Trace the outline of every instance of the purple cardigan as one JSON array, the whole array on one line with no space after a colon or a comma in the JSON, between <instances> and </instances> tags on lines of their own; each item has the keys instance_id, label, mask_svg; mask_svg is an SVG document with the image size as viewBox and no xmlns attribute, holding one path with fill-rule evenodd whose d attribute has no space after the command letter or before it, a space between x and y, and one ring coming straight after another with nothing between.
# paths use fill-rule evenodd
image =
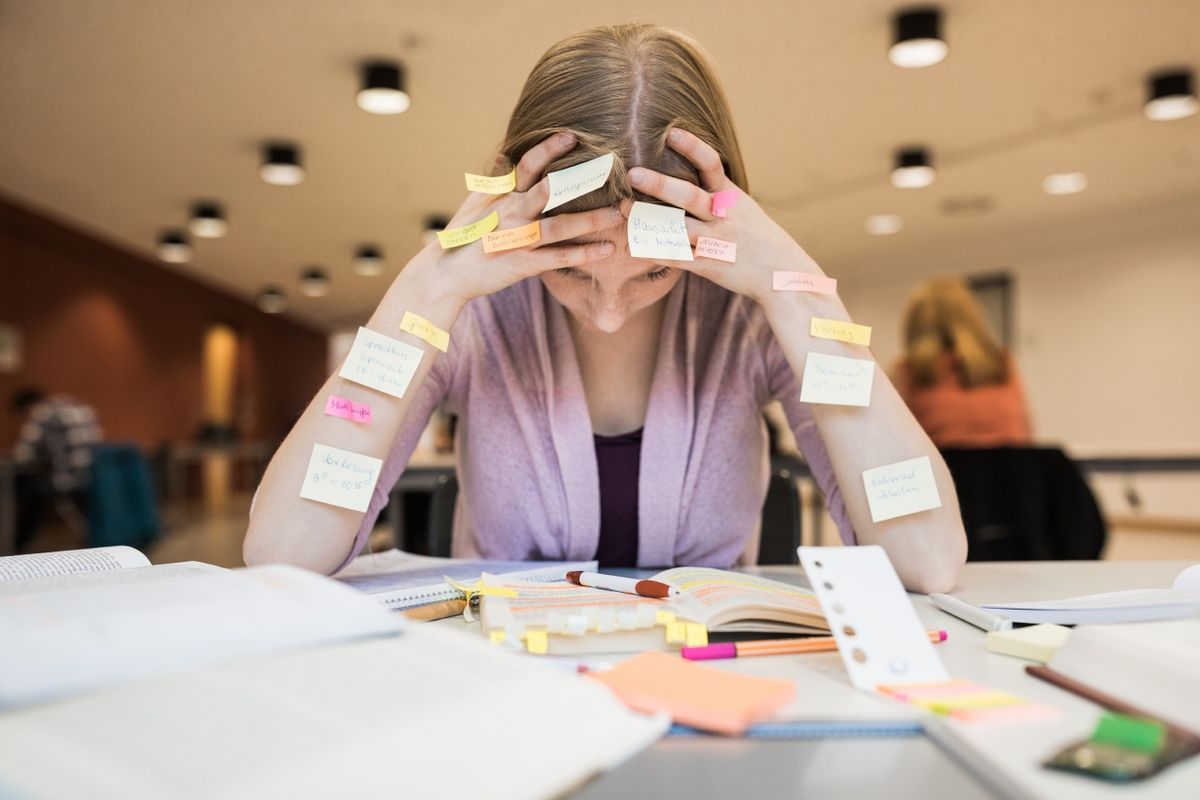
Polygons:
<instances>
[{"instance_id":1,"label":"purple cardigan","mask_svg":"<svg viewBox=\"0 0 1200 800\"><path fill-rule=\"evenodd\" d=\"M452 330L449 352L441 355L418 392L386 460L349 559L359 551L436 406L459 416L456 445L460 491L455 512L452 555L507 560L586 560L596 555L600 518L599 487L592 428L566 312L535 277L468 304ZM756 561L762 504L769 479L767 440L761 410L769 401L779 399L845 543L856 541L828 456L808 407L800 403L797 382L758 304L687 273L668 294L642 445L639 487L639 566L702 565L723 568Z\"/></svg>"}]
</instances>

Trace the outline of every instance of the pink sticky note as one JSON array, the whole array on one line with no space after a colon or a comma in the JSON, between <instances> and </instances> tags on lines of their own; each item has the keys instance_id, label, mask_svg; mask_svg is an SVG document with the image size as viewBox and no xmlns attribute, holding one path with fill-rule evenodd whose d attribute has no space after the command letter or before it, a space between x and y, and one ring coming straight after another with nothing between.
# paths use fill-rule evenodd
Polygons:
<instances>
[{"instance_id":1,"label":"pink sticky note","mask_svg":"<svg viewBox=\"0 0 1200 800\"><path fill-rule=\"evenodd\" d=\"M718 260L734 264L737 244L713 238L699 236L695 249L696 256Z\"/></svg>"},{"instance_id":2,"label":"pink sticky note","mask_svg":"<svg viewBox=\"0 0 1200 800\"><path fill-rule=\"evenodd\" d=\"M358 423L366 424L371 422L372 414L370 406L365 403L356 403L348 399L331 395L328 399L324 410L325 414L349 420Z\"/></svg>"},{"instance_id":3,"label":"pink sticky note","mask_svg":"<svg viewBox=\"0 0 1200 800\"><path fill-rule=\"evenodd\" d=\"M819 275L801 272L783 271L774 271L773 276L773 289L777 291L801 291L832 295L836 293L837 280Z\"/></svg>"},{"instance_id":4,"label":"pink sticky note","mask_svg":"<svg viewBox=\"0 0 1200 800\"><path fill-rule=\"evenodd\" d=\"M713 194L711 210L714 216L725 218L727 216L726 211L734 206L740 194L739 189L718 191Z\"/></svg>"}]
</instances>

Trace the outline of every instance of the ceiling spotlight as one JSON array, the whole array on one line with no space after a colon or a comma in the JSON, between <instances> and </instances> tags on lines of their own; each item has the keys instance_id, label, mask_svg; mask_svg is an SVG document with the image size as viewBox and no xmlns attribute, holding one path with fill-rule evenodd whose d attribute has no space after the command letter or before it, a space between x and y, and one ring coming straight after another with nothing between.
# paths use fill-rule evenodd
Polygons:
<instances>
[{"instance_id":1,"label":"ceiling spotlight","mask_svg":"<svg viewBox=\"0 0 1200 800\"><path fill-rule=\"evenodd\" d=\"M1071 172L1069 173L1058 173L1048 175L1043 179L1042 186L1044 193L1052 195L1062 195L1078 193L1087 188L1088 183L1086 175L1081 172Z\"/></svg>"},{"instance_id":2,"label":"ceiling spotlight","mask_svg":"<svg viewBox=\"0 0 1200 800\"><path fill-rule=\"evenodd\" d=\"M1195 114L1200 107L1193 83L1193 76L1191 70L1182 69L1156 73L1148 78L1148 97L1144 107L1144 114L1148 119L1156 121L1170 121L1184 118Z\"/></svg>"},{"instance_id":3,"label":"ceiling spotlight","mask_svg":"<svg viewBox=\"0 0 1200 800\"><path fill-rule=\"evenodd\" d=\"M434 214L427 217L425 221L422 236L423 243L427 245L436 240L436 233L443 230L449 225L450 218L446 216Z\"/></svg>"},{"instance_id":4,"label":"ceiling spotlight","mask_svg":"<svg viewBox=\"0 0 1200 800\"><path fill-rule=\"evenodd\" d=\"M307 297L320 297L328 294L330 287L330 279L328 275L322 268L314 267L302 271L300 279L300 290Z\"/></svg>"},{"instance_id":5,"label":"ceiling spotlight","mask_svg":"<svg viewBox=\"0 0 1200 800\"><path fill-rule=\"evenodd\" d=\"M305 171L302 165L299 147L291 143L271 142L263 146L263 161L259 171L260 176L264 182L276 185L287 186L297 185L303 181L305 176Z\"/></svg>"},{"instance_id":6,"label":"ceiling spotlight","mask_svg":"<svg viewBox=\"0 0 1200 800\"><path fill-rule=\"evenodd\" d=\"M935 172L932 166L928 151L924 148L909 148L897 151L895 158L895 165L891 173L891 183L898 188L921 188L931 185L935 179Z\"/></svg>"},{"instance_id":7,"label":"ceiling spotlight","mask_svg":"<svg viewBox=\"0 0 1200 800\"><path fill-rule=\"evenodd\" d=\"M893 214L880 214L869 216L865 222L865 228L867 232L872 235L890 235L898 233L903 227L903 220L899 215Z\"/></svg>"},{"instance_id":8,"label":"ceiling spotlight","mask_svg":"<svg viewBox=\"0 0 1200 800\"><path fill-rule=\"evenodd\" d=\"M259 309L264 313L273 314L281 313L287 308L288 302L286 294L277 286L266 286L258 295L256 299L256 303Z\"/></svg>"},{"instance_id":9,"label":"ceiling spotlight","mask_svg":"<svg viewBox=\"0 0 1200 800\"><path fill-rule=\"evenodd\" d=\"M940 34L941 12L937 7L920 7L907 9L897 12L893 19L894 42L889 51L889 60L896 66L904 68L917 68L930 66L938 63L945 58L948 52L948 45Z\"/></svg>"},{"instance_id":10,"label":"ceiling spotlight","mask_svg":"<svg viewBox=\"0 0 1200 800\"><path fill-rule=\"evenodd\" d=\"M167 231L161 235L156 246L156 254L160 260L168 263L179 264L186 263L192 260L194 252L186 234L181 231Z\"/></svg>"},{"instance_id":11,"label":"ceiling spotlight","mask_svg":"<svg viewBox=\"0 0 1200 800\"><path fill-rule=\"evenodd\" d=\"M202 238L219 238L225 236L228 231L228 224L219 204L208 202L201 202L194 205L188 224L188 228L192 235Z\"/></svg>"},{"instance_id":12,"label":"ceiling spotlight","mask_svg":"<svg viewBox=\"0 0 1200 800\"><path fill-rule=\"evenodd\" d=\"M361 67L361 88L357 95L357 103L360 108L371 113L385 115L400 114L410 107L410 98L405 89L405 73L402 65L392 61L371 61Z\"/></svg>"},{"instance_id":13,"label":"ceiling spotlight","mask_svg":"<svg viewBox=\"0 0 1200 800\"><path fill-rule=\"evenodd\" d=\"M377 247L372 245L364 245L359 247L354 258L354 269L357 274L364 276L377 276L383 272L385 264L381 250Z\"/></svg>"}]
</instances>

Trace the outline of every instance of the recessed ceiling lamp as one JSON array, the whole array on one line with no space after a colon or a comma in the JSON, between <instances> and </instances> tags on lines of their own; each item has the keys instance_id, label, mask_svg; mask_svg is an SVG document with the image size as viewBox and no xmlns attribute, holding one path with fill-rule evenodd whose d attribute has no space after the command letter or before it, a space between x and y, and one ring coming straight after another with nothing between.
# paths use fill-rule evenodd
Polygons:
<instances>
[{"instance_id":1,"label":"recessed ceiling lamp","mask_svg":"<svg viewBox=\"0 0 1200 800\"><path fill-rule=\"evenodd\" d=\"M362 245L358 249L354 258L354 269L357 274L364 276L377 276L383 272L385 264L381 250L377 247L372 245Z\"/></svg>"},{"instance_id":2,"label":"recessed ceiling lamp","mask_svg":"<svg viewBox=\"0 0 1200 800\"><path fill-rule=\"evenodd\" d=\"M1078 193L1087 188L1088 183L1086 175L1081 172L1070 172L1068 173L1057 173L1048 175L1043 179L1042 186L1044 192L1051 195L1064 195Z\"/></svg>"},{"instance_id":3,"label":"recessed ceiling lamp","mask_svg":"<svg viewBox=\"0 0 1200 800\"><path fill-rule=\"evenodd\" d=\"M393 61L372 61L364 64L361 69L361 88L357 95L357 105L367 112L383 115L398 114L408 110L411 100L405 89L405 73L402 65Z\"/></svg>"},{"instance_id":4,"label":"recessed ceiling lamp","mask_svg":"<svg viewBox=\"0 0 1200 800\"><path fill-rule=\"evenodd\" d=\"M895 158L895 166L891 173L891 183L898 188L921 188L931 185L935 178L935 172L932 166L928 150L924 148L908 148L897 151Z\"/></svg>"},{"instance_id":5,"label":"recessed ceiling lamp","mask_svg":"<svg viewBox=\"0 0 1200 800\"><path fill-rule=\"evenodd\" d=\"M427 245L436 240L436 233L443 230L449 225L450 220L447 216L434 214L427 217L426 218L422 234L422 242Z\"/></svg>"},{"instance_id":6,"label":"recessed ceiling lamp","mask_svg":"<svg viewBox=\"0 0 1200 800\"><path fill-rule=\"evenodd\" d=\"M872 235L890 235L898 233L903 227L903 220L899 215L893 214L879 214L869 216L865 222L865 228L867 232Z\"/></svg>"},{"instance_id":7,"label":"recessed ceiling lamp","mask_svg":"<svg viewBox=\"0 0 1200 800\"><path fill-rule=\"evenodd\" d=\"M328 294L330 287L330 279L328 275L322 268L312 267L304 270L300 277L300 290L307 297L320 297Z\"/></svg>"},{"instance_id":8,"label":"recessed ceiling lamp","mask_svg":"<svg viewBox=\"0 0 1200 800\"><path fill-rule=\"evenodd\" d=\"M259 309L264 313L273 314L281 313L287 308L288 302L286 294L277 286L266 286L258 295L256 299L256 303Z\"/></svg>"},{"instance_id":9,"label":"recessed ceiling lamp","mask_svg":"<svg viewBox=\"0 0 1200 800\"><path fill-rule=\"evenodd\" d=\"M917 68L930 66L938 63L945 58L948 52L948 46L940 33L941 11L936 7L916 7L902 10L896 13L893 19L894 42L889 51L889 60L896 66L904 68Z\"/></svg>"},{"instance_id":10,"label":"recessed ceiling lamp","mask_svg":"<svg viewBox=\"0 0 1200 800\"><path fill-rule=\"evenodd\" d=\"M181 231L166 231L160 237L156 246L156 254L160 260L169 263L180 264L189 262L193 258L194 252L186 234Z\"/></svg>"},{"instance_id":11,"label":"recessed ceiling lamp","mask_svg":"<svg viewBox=\"0 0 1200 800\"><path fill-rule=\"evenodd\" d=\"M228 231L228 223L219 204L208 202L198 202L193 207L191 216L188 222L188 228L192 235L202 238L219 238L225 236Z\"/></svg>"},{"instance_id":12,"label":"recessed ceiling lamp","mask_svg":"<svg viewBox=\"0 0 1200 800\"><path fill-rule=\"evenodd\" d=\"M262 180L273 185L290 186L300 184L305 179L305 171L302 165L299 146L290 143L276 142L271 142L264 145L263 150L263 160L259 172Z\"/></svg>"},{"instance_id":13,"label":"recessed ceiling lamp","mask_svg":"<svg viewBox=\"0 0 1200 800\"><path fill-rule=\"evenodd\" d=\"M1195 114L1200 107L1194 87L1192 71L1185 69L1158 72L1148 78L1148 97L1143 109L1145 117L1154 121L1170 121L1184 118Z\"/></svg>"}]
</instances>

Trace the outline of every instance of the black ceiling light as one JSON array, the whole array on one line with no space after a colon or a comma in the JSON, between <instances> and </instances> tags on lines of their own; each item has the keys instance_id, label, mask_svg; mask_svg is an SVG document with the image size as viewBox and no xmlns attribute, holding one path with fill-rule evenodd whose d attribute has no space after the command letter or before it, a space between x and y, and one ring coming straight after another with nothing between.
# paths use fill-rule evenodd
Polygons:
<instances>
[{"instance_id":1,"label":"black ceiling light","mask_svg":"<svg viewBox=\"0 0 1200 800\"><path fill-rule=\"evenodd\" d=\"M354 269L357 274L364 276L378 276L384 271L385 263L381 249L373 245L362 245L357 249L354 259Z\"/></svg>"},{"instance_id":2,"label":"black ceiling light","mask_svg":"<svg viewBox=\"0 0 1200 800\"><path fill-rule=\"evenodd\" d=\"M310 267L302 271L300 278L300 290L307 297L320 297L328 294L330 287L330 278L324 270L318 267Z\"/></svg>"},{"instance_id":3,"label":"black ceiling light","mask_svg":"<svg viewBox=\"0 0 1200 800\"><path fill-rule=\"evenodd\" d=\"M188 228L192 235L202 238L219 238L225 236L228 231L228 223L219 204L212 202L198 202L193 206L190 218L188 222Z\"/></svg>"},{"instance_id":4,"label":"black ceiling light","mask_svg":"<svg viewBox=\"0 0 1200 800\"><path fill-rule=\"evenodd\" d=\"M363 64L361 68L361 87L357 95L357 104L364 110L374 114L389 115L402 113L408 109L411 101L405 89L405 71L400 62L376 60Z\"/></svg>"},{"instance_id":5,"label":"black ceiling light","mask_svg":"<svg viewBox=\"0 0 1200 800\"><path fill-rule=\"evenodd\" d=\"M916 7L899 10L893 18L894 41L889 51L889 60L896 66L906 68L917 68L930 66L938 63L945 58L948 52L948 45L941 35L941 11L936 7Z\"/></svg>"},{"instance_id":6,"label":"black ceiling light","mask_svg":"<svg viewBox=\"0 0 1200 800\"><path fill-rule=\"evenodd\" d=\"M426 245L435 240L437 232L447 229L451 219L445 215L433 214L426 217L422 234L422 240Z\"/></svg>"},{"instance_id":7,"label":"black ceiling light","mask_svg":"<svg viewBox=\"0 0 1200 800\"><path fill-rule=\"evenodd\" d=\"M262 180L273 185L290 186L300 184L305 179L305 171L302 164L299 146L292 143L282 142L268 142L263 147L263 158L259 173Z\"/></svg>"},{"instance_id":8,"label":"black ceiling light","mask_svg":"<svg viewBox=\"0 0 1200 800\"><path fill-rule=\"evenodd\" d=\"M155 252L159 259L168 263L180 264L189 262L195 253L185 232L176 230L171 230L163 233L158 240Z\"/></svg>"},{"instance_id":9,"label":"black ceiling light","mask_svg":"<svg viewBox=\"0 0 1200 800\"><path fill-rule=\"evenodd\" d=\"M1143 111L1148 119L1156 121L1169 121L1185 118L1194 115L1200 106L1197 101L1192 72L1189 68L1157 72L1148 78L1148 95Z\"/></svg>"},{"instance_id":10,"label":"black ceiling light","mask_svg":"<svg viewBox=\"0 0 1200 800\"><path fill-rule=\"evenodd\" d=\"M935 172L932 166L928 150L922 147L900 149L895 156L895 165L891 173L891 183L898 188L921 188L931 185L935 179Z\"/></svg>"},{"instance_id":11,"label":"black ceiling light","mask_svg":"<svg viewBox=\"0 0 1200 800\"><path fill-rule=\"evenodd\" d=\"M256 303L259 309L265 313L272 314L282 313L287 307L288 303L288 299L285 293L279 287L271 285L264 288L258 295L256 299Z\"/></svg>"}]
</instances>

